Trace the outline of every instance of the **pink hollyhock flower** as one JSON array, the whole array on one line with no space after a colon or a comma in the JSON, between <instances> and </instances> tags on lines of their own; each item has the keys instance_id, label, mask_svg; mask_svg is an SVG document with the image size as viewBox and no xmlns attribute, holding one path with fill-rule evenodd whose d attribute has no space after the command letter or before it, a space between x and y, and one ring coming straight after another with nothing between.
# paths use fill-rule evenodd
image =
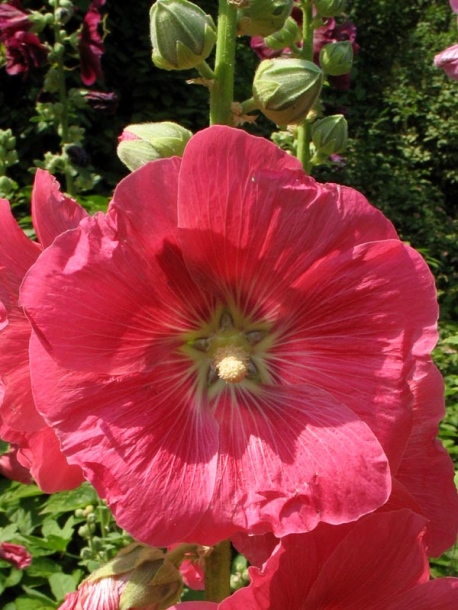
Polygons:
<instances>
[{"instance_id":1,"label":"pink hollyhock flower","mask_svg":"<svg viewBox=\"0 0 458 610\"><path fill-rule=\"evenodd\" d=\"M458 578L430 580L425 541L426 519L408 510L378 513L364 517L356 523L336 527L322 524L311 533L288 536L282 539L262 568L249 567L251 585L239 590L215 607L219 610L297 610L314 609L353 610L361 608L365 610L455 610L458 605ZM196 605L194 610L207 610L207 607ZM186 603L173 608L187 610Z\"/></svg>"},{"instance_id":2,"label":"pink hollyhock flower","mask_svg":"<svg viewBox=\"0 0 458 610\"><path fill-rule=\"evenodd\" d=\"M48 493L77 486L83 481L81 470L78 466L69 466L61 451L55 432L49 428L36 409L31 390L28 352L31 328L18 303L19 288L25 274L44 248L50 245L56 236L66 230L75 227L87 213L73 200L61 194L56 180L45 171L37 170L32 196L32 217L39 244L27 238L14 219L7 200L0 200L0 230L2 237L0 241L0 297L7 314L7 325L0 333L0 373L3 383L4 395L0 407L0 437L9 442L18 450L17 455L19 462L30 470L38 485Z\"/></svg>"},{"instance_id":3,"label":"pink hollyhock flower","mask_svg":"<svg viewBox=\"0 0 458 610\"><path fill-rule=\"evenodd\" d=\"M6 55L6 72L11 75L23 74L25 77L31 68L43 65L46 61L48 53L48 49L44 46L36 35L27 31L20 30L1 36L5 45Z\"/></svg>"},{"instance_id":4,"label":"pink hollyhock flower","mask_svg":"<svg viewBox=\"0 0 458 610\"><path fill-rule=\"evenodd\" d=\"M449 0L451 8L454 13L458 14L458 0Z\"/></svg>"},{"instance_id":5,"label":"pink hollyhock flower","mask_svg":"<svg viewBox=\"0 0 458 610\"><path fill-rule=\"evenodd\" d=\"M10 3L4 3L0 4L0 33L7 34L20 30L27 30L31 28L33 24L28 15L23 9L19 0L11 0Z\"/></svg>"},{"instance_id":6,"label":"pink hollyhock flower","mask_svg":"<svg viewBox=\"0 0 458 610\"><path fill-rule=\"evenodd\" d=\"M160 159L127 176L118 186L106 215L83 219L78 228L58 237L33 266L23 283L21 301L36 332L30 346L33 388L38 409L56 430L70 462L81 465L101 496L107 499L120 525L141 541L162 547L179 541L212 544L239 531L254 534L271 531L278 536L314 529L320 521L337 524L355 520L386 502L391 489L390 471L399 467L412 428L408 375L415 360L428 354L437 340L434 280L421 256L399 240L390 222L355 190L337 185L322 185L305 175L299 162L267 141L227 127L216 126L194 135L181 158Z\"/></svg>"},{"instance_id":7,"label":"pink hollyhock flower","mask_svg":"<svg viewBox=\"0 0 458 610\"><path fill-rule=\"evenodd\" d=\"M18 569L25 569L30 565L32 561L32 557L29 553L24 546L11 543L4 542L0 542L0 559L8 562Z\"/></svg>"},{"instance_id":8,"label":"pink hollyhock flower","mask_svg":"<svg viewBox=\"0 0 458 610\"><path fill-rule=\"evenodd\" d=\"M0 457L0 474L8 478L25 484L29 484L32 482L32 478L29 469L25 468L19 461L17 455L18 451L18 447L12 447L9 451Z\"/></svg>"},{"instance_id":9,"label":"pink hollyhock flower","mask_svg":"<svg viewBox=\"0 0 458 610\"><path fill-rule=\"evenodd\" d=\"M79 41L78 46L80 56L81 72L81 79L86 86L90 86L94 84L97 78L103 79L103 75L101 63L101 57L105 50L102 38L99 32L99 27L101 20L99 9L105 4L105 0L93 0L84 18L81 30L78 36Z\"/></svg>"},{"instance_id":10,"label":"pink hollyhock flower","mask_svg":"<svg viewBox=\"0 0 458 610\"><path fill-rule=\"evenodd\" d=\"M458 44L446 49L440 53L435 56L434 61L435 66L444 70L447 75L454 80L458 80Z\"/></svg>"}]
</instances>

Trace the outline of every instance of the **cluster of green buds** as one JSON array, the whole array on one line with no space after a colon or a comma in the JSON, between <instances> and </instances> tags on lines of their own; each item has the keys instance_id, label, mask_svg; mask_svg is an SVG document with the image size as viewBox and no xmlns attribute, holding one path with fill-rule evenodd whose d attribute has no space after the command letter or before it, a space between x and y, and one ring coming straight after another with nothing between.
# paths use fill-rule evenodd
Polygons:
<instances>
[{"instance_id":1,"label":"cluster of green buds","mask_svg":"<svg viewBox=\"0 0 458 610\"><path fill-rule=\"evenodd\" d=\"M293 0L249 0L246 5L239 9L237 15L237 27L239 35L256 36L266 37L280 30L284 25L286 20L291 14L293 4Z\"/></svg>"},{"instance_id":2,"label":"cluster of green buds","mask_svg":"<svg viewBox=\"0 0 458 610\"><path fill-rule=\"evenodd\" d=\"M278 125L298 124L303 121L319 97L323 81L323 74L321 69L312 62L297 58L275 58L271 60L263 60L256 71L253 83L253 97L256 104L263 114Z\"/></svg>"},{"instance_id":3,"label":"cluster of green buds","mask_svg":"<svg viewBox=\"0 0 458 610\"><path fill-rule=\"evenodd\" d=\"M120 137L117 152L119 158L126 165L131 172L153 160L175 156L182 156L186 145L192 135L191 132L178 124L171 122L160 122L156 123L151 123L133 124L126 127Z\"/></svg>"},{"instance_id":4,"label":"cluster of green buds","mask_svg":"<svg viewBox=\"0 0 458 610\"><path fill-rule=\"evenodd\" d=\"M0 176L4 176L6 173L6 169L11 166L18 162L18 157L17 153L15 149L16 145L16 140L10 128L5 130L0 130Z\"/></svg>"},{"instance_id":5,"label":"cluster of green buds","mask_svg":"<svg viewBox=\"0 0 458 610\"><path fill-rule=\"evenodd\" d=\"M18 162L18 155L16 149L16 140L10 128L5 130L0 130L0 197L10 198L16 187L16 183L8 177L6 175L8 168Z\"/></svg>"},{"instance_id":6,"label":"cluster of green buds","mask_svg":"<svg viewBox=\"0 0 458 610\"><path fill-rule=\"evenodd\" d=\"M152 57L153 61L157 67L168 70L183 70L195 68L207 59L211 52L216 41L216 27L211 16L206 14L201 8L187 0L157 0L150 10L150 33L153 50Z\"/></svg>"}]
</instances>

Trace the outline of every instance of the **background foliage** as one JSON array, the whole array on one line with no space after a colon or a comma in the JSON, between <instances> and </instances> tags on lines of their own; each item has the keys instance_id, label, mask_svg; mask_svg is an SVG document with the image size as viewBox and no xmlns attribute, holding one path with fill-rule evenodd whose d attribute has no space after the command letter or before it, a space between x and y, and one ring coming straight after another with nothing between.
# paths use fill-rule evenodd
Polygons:
<instances>
[{"instance_id":1,"label":"background foliage","mask_svg":"<svg viewBox=\"0 0 458 610\"><path fill-rule=\"evenodd\" d=\"M344 165L319 168L318 179L348 184L361 191L392 220L401 236L424 254L436 276L441 304L441 339L435 358L445 377L448 414L441 427L441 437L458 466L458 85L433 66L433 55L458 41L456 18L451 12L447 0L350 0L348 16L357 26L360 49L353 72L352 87L344 93L327 89L324 97L330 113L343 110L349 119L350 141ZM2 479L0 483L0 539L22 543L31 550L35 559L29 568L21 572L0 561L0 593L4 610L47 610L56 608L66 592L74 589L84 575L129 540L116 526L88 484L74 492L46 497L34 486L25 486ZM115 156L117 138L126 124L145 121L173 120L194 131L207 125L208 105L206 89L184 82L195 73L169 73L155 68L151 62L148 24L149 0L124 3L106 0L104 82L97 82L96 90L116 93L119 105L110 112L84 108L80 118L86 130L84 146L91 163L101 178L92 191L78 197L91 211L105 206L114 186L128 172ZM26 81L0 70L0 129L11 129L17 140L18 163L7 170L18 186L11 202L27 227L34 162L59 146L56 136L45 129L40 131L34 121L36 100L41 99L44 69L33 71ZM245 39L239 40L236 94L238 101L249 97L251 78L258 61ZM458 575L458 558L456 548L432 565L435 575ZM246 128L256 135L268 135L274 126L262 119ZM209 0L197 2L209 12L214 12L214 3ZM23 0L25 8L40 8L41 1ZM74 0L82 14L88 8L88 0ZM78 86L76 70L67 77Z\"/></svg>"}]
</instances>

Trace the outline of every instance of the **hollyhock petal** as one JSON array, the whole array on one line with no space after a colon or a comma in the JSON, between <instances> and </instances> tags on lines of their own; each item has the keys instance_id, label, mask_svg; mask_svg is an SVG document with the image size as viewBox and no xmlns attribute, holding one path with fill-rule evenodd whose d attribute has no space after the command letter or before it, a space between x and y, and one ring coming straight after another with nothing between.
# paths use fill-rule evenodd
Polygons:
<instances>
[{"instance_id":1,"label":"hollyhock petal","mask_svg":"<svg viewBox=\"0 0 458 610\"><path fill-rule=\"evenodd\" d=\"M42 253L39 266L32 267L24 281L21 293L21 301L38 333L46 336L46 343L52 342L52 354L62 365L70 369L115 374L143 372L153 369L165 354L178 345L179 337L171 338L171 328L183 332L197 324L198 320L208 314L211 305L205 295L197 289L173 244L164 243L156 236L157 258L146 259L137 232L121 219L117 232L114 219L117 210L112 209L110 214L84 219L78 229L59 236L51 247ZM47 304L36 306L43 295L47 297ZM189 308L194 302L196 310L190 316ZM158 222L158 234L161 228Z\"/></svg>"},{"instance_id":2,"label":"hollyhock petal","mask_svg":"<svg viewBox=\"0 0 458 610\"><path fill-rule=\"evenodd\" d=\"M221 293L227 292L237 283L239 292L255 296L257 301L265 301L267 307L272 290L278 293L318 259L335 251L345 250L359 243L381 239L397 238L393 225L354 190L336 185L321 185L304 175L297 160L263 138L255 138L241 131L229 135L228 128L218 126L198 133L188 144L181 164L178 203L178 223L185 260L195 280L206 286L220 286ZM218 142L225 140L228 150L224 157L220 156ZM201 201L211 201L212 206L203 207ZM242 310L244 303L238 303Z\"/></svg>"},{"instance_id":3,"label":"hollyhock petal","mask_svg":"<svg viewBox=\"0 0 458 610\"><path fill-rule=\"evenodd\" d=\"M421 257L398 241L387 241L358 246L353 250L320 261L296 283L297 291L288 293L283 297L290 314L279 316L292 325L281 330L278 345L273 351L272 362L275 377L290 383L305 383L318 384L354 410L375 432L390 459L391 467L397 467L402 456L410 430L408 424L410 417L406 376L411 366L412 354L420 356L429 352L436 342L437 305L435 299L434 281ZM296 301L288 304L289 296Z\"/></svg>"},{"instance_id":4,"label":"hollyhock petal","mask_svg":"<svg viewBox=\"0 0 458 610\"><path fill-rule=\"evenodd\" d=\"M168 372L167 363L155 370L154 375L123 378L76 374L58 368L47 354L36 337L32 335L31 346L32 374L37 407L46 414L47 421L58 429L64 452L71 463L81 464L87 477L101 496L106 497L119 525L135 533L137 539L159 546L186 541L211 501L215 484L218 442L216 425L212 417L197 405L189 405L187 399L190 388L183 382L179 363L174 367L175 377ZM161 389L157 388L154 383L155 376L166 381ZM186 503L182 500L186 492Z\"/></svg>"},{"instance_id":5,"label":"hollyhock petal","mask_svg":"<svg viewBox=\"0 0 458 610\"><path fill-rule=\"evenodd\" d=\"M19 448L12 446L10 451L0 456L0 474L10 479L26 484L32 483L32 478L29 470L22 465L18 460L17 455Z\"/></svg>"},{"instance_id":6,"label":"hollyhock petal","mask_svg":"<svg viewBox=\"0 0 458 610\"><path fill-rule=\"evenodd\" d=\"M0 6L0 31L7 35L18 30L27 30L31 28L33 24L27 13L23 11L19 2L15 6L11 3L2 3Z\"/></svg>"},{"instance_id":7,"label":"hollyhock petal","mask_svg":"<svg viewBox=\"0 0 458 610\"><path fill-rule=\"evenodd\" d=\"M404 593L387 603L381 610L419 610L456 610L458 602L458 578L442 578L420 584L411 590Z\"/></svg>"},{"instance_id":8,"label":"hollyhock petal","mask_svg":"<svg viewBox=\"0 0 458 610\"><path fill-rule=\"evenodd\" d=\"M299 610L303 608L331 608L335 610L352 610L359 607L368 610L404 609L403 605L391 605L392 601L421 583L428 583L429 570L422 540L426 521L408 510L370 515L353 524L336 527L322 525L309 534L286 536L280 543L262 569L249 568L251 585L238 591L220 604L220 610L237 610L242 607L247 610Z\"/></svg>"},{"instance_id":9,"label":"hollyhock petal","mask_svg":"<svg viewBox=\"0 0 458 610\"><path fill-rule=\"evenodd\" d=\"M428 554L435 557L439 556L454 544L458 531L458 495L454 482L454 467L450 457L437 438L439 422L445 414L444 397L444 385L440 373L431 360L417 361L412 383L414 396L413 411L414 418L412 432L400 465L395 475L396 479L405 487L418 504L421 514L429 519L428 528L429 537Z\"/></svg>"},{"instance_id":10,"label":"hollyhock petal","mask_svg":"<svg viewBox=\"0 0 458 610\"><path fill-rule=\"evenodd\" d=\"M0 330L4 329L8 324L8 320L7 311L5 307L1 301L0 302Z\"/></svg>"},{"instance_id":11,"label":"hollyhock petal","mask_svg":"<svg viewBox=\"0 0 458 610\"><path fill-rule=\"evenodd\" d=\"M89 214L73 199L64 195L60 191L60 186L56 179L48 172L40 169L36 172L32 195L32 219L38 239L43 248L48 247L58 235L72 228L76 228L81 220Z\"/></svg>"},{"instance_id":12,"label":"hollyhock petal","mask_svg":"<svg viewBox=\"0 0 458 610\"><path fill-rule=\"evenodd\" d=\"M43 420L36 412L33 406L28 368L28 343L30 335L30 326L17 305L19 288L24 275L29 267L34 263L40 252L39 246L27 238L16 222L11 212L10 206L6 200L0 200L0 233L3 237L0 241L0 275L2 302L8 314L8 324L0 334L0 371L5 387L5 395L0 410L1 416L7 424L15 428L19 420L23 422L26 430L33 430L43 425Z\"/></svg>"},{"instance_id":13,"label":"hollyhock petal","mask_svg":"<svg viewBox=\"0 0 458 610\"><path fill-rule=\"evenodd\" d=\"M0 275L2 288L7 290L10 298L10 303L3 302L8 311L17 303L17 295L19 287L23 277L29 268L35 261L41 250L38 244L31 241L24 233L18 225L11 212L10 206L7 200L0 198L0 231L2 238L0 241Z\"/></svg>"},{"instance_id":14,"label":"hollyhock petal","mask_svg":"<svg viewBox=\"0 0 458 610\"><path fill-rule=\"evenodd\" d=\"M51 428L45 426L37 432L27 435L26 439L27 445L21 448L18 454L18 458L21 463L30 470L30 472L40 489L46 493L54 493L61 491L74 489L83 483L84 480L81 469L77 466L69 465L66 459L60 449L60 445L55 433Z\"/></svg>"},{"instance_id":15,"label":"hollyhock petal","mask_svg":"<svg viewBox=\"0 0 458 610\"><path fill-rule=\"evenodd\" d=\"M458 80L458 43L446 49L440 53L435 56L434 61L434 65L439 68L443 69L448 76L454 80Z\"/></svg>"},{"instance_id":16,"label":"hollyhock petal","mask_svg":"<svg viewBox=\"0 0 458 610\"><path fill-rule=\"evenodd\" d=\"M261 534L271 530L278 537L294 532L311 530L321 521L336 524L351 521L383 504L388 497L391 487L385 456L371 431L346 408L318 390L302 386L284 388L267 388L256 397L242 396L237 399L228 395L220 404L215 414L220 424L220 474L217 478L219 486L208 515L203 518L199 529L212 528L215 515L221 523L224 517L230 524L229 515L224 516L225 507L238 508L232 519L238 530ZM232 530L227 532L228 536L235 532L232 524Z\"/></svg>"}]
</instances>

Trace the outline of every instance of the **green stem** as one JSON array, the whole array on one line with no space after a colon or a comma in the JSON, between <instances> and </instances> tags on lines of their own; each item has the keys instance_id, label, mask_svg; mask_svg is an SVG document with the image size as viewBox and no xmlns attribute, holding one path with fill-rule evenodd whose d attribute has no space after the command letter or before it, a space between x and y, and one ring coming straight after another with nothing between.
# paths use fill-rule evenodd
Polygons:
<instances>
[{"instance_id":1,"label":"green stem","mask_svg":"<svg viewBox=\"0 0 458 610\"><path fill-rule=\"evenodd\" d=\"M301 7L303 14L303 32L302 30L303 43L301 53L301 58L309 61L313 61L313 9L312 2L309 0L302 3ZM298 126L297 145L297 158L301 161L306 173L310 174L311 170L311 152L310 148L311 140L311 129L309 121L305 120Z\"/></svg>"},{"instance_id":2,"label":"green stem","mask_svg":"<svg viewBox=\"0 0 458 610\"><path fill-rule=\"evenodd\" d=\"M59 3L55 3L54 10L54 32L55 46L57 58L57 70L59 82L59 101L62 109L58 129L60 131L61 151L65 159L65 146L69 143L68 106L68 99L66 85L65 69L63 55L64 40L61 34L61 24L59 23L58 16ZM68 194L73 195L73 177L67 160L65 160L65 169L66 190Z\"/></svg>"},{"instance_id":3,"label":"green stem","mask_svg":"<svg viewBox=\"0 0 458 610\"><path fill-rule=\"evenodd\" d=\"M228 2L228 0L219 0L219 11L217 29L216 55L215 58L215 80L210 92L210 125L219 124L232 125L232 120L231 105L233 101L234 85L235 54L236 38L236 25L237 11L235 5Z\"/></svg>"},{"instance_id":4,"label":"green stem","mask_svg":"<svg viewBox=\"0 0 458 610\"><path fill-rule=\"evenodd\" d=\"M205 564L205 601L219 602L230 595L231 551L230 541L226 540L221 542L213 547L212 552L206 557Z\"/></svg>"}]
</instances>

